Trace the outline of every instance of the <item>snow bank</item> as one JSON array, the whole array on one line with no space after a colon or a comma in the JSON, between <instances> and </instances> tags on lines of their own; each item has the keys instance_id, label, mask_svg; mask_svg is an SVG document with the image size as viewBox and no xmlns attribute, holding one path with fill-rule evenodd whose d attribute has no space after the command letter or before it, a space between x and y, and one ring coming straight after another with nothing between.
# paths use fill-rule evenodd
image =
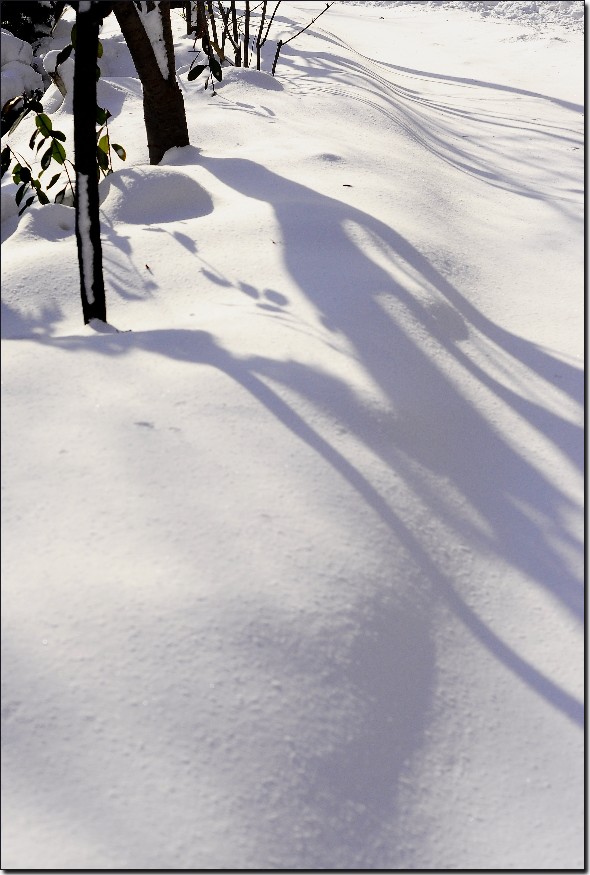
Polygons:
<instances>
[{"instance_id":1,"label":"snow bank","mask_svg":"<svg viewBox=\"0 0 590 875\"><path fill-rule=\"evenodd\" d=\"M510 20L526 26L541 27L548 25L557 25L576 30L584 30L584 3L579 0L564 0L553 2L549 0L540 0L533 2L526 0L442 0L370 0L347 0L347 5L381 8L386 7L405 7L422 8L432 11L436 10L463 9L479 13L484 16Z\"/></svg>"}]
</instances>

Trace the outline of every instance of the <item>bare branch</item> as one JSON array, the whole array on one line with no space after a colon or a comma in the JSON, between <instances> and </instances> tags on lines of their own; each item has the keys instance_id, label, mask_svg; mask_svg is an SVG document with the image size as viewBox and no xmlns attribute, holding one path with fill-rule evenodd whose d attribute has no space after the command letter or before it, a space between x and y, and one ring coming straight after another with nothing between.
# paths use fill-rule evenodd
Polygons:
<instances>
[{"instance_id":1,"label":"bare branch","mask_svg":"<svg viewBox=\"0 0 590 875\"><path fill-rule=\"evenodd\" d=\"M303 28L287 40L281 42L282 47L283 46L290 42L300 35L319 19L318 18L326 12L334 4L335 0L332 2L327 3L325 8L313 19Z\"/></svg>"},{"instance_id":2,"label":"bare branch","mask_svg":"<svg viewBox=\"0 0 590 875\"><path fill-rule=\"evenodd\" d=\"M270 19L263 39L260 46L264 45L268 37L271 25L272 25L275 15L280 5L281 0L277 0L275 8Z\"/></svg>"}]
</instances>

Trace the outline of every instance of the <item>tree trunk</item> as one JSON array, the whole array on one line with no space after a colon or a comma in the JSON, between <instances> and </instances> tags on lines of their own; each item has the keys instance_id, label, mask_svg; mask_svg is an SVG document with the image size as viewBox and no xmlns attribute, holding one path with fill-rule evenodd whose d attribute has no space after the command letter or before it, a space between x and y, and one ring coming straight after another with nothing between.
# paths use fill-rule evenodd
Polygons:
<instances>
[{"instance_id":1,"label":"tree trunk","mask_svg":"<svg viewBox=\"0 0 590 875\"><path fill-rule=\"evenodd\" d=\"M102 253L100 233L96 145L96 65L99 26L102 16L100 2L90 2L85 4L80 3L76 16L77 39L74 66L74 87L73 102L74 124L74 140L76 175L75 222L80 274L83 317L86 324L93 318L106 322L106 304L102 265Z\"/></svg>"},{"instance_id":2,"label":"tree trunk","mask_svg":"<svg viewBox=\"0 0 590 875\"><path fill-rule=\"evenodd\" d=\"M157 3L161 18L168 70L166 79L162 74L152 45L134 3L123 0L117 0L113 5L113 10L129 49L143 88L144 117L146 129L150 164L158 164L167 150L174 147L181 147L190 144L183 98L175 77L175 67L169 2ZM153 8L156 4L148 3L147 8Z\"/></svg>"},{"instance_id":3,"label":"tree trunk","mask_svg":"<svg viewBox=\"0 0 590 875\"><path fill-rule=\"evenodd\" d=\"M237 20L237 14L235 0L231 0L231 10L232 16L233 36L235 48L235 66L240 67L242 63L242 59L239 32Z\"/></svg>"},{"instance_id":4,"label":"tree trunk","mask_svg":"<svg viewBox=\"0 0 590 875\"><path fill-rule=\"evenodd\" d=\"M245 0L244 34L244 51L243 66L247 68L249 65L249 37L250 15L250 5L249 0Z\"/></svg>"}]
</instances>

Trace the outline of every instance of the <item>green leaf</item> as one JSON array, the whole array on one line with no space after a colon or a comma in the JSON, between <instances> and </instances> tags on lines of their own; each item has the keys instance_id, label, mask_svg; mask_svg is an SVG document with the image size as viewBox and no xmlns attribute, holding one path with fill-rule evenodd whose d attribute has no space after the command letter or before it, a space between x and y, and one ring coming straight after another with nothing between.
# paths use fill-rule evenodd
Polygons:
<instances>
[{"instance_id":1,"label":"green leaf","mask_svg":"<svg viewBox=\"0 0 590 875\"><path fill-rule=\"evenodd\" d=\"M19 206L24 196L25 192L27 188L27 184L25 183L20 186L15 196L16 205Z\"/></svg>"},{"instance_id":2,"label":"green leaf","mask_svg":"<svg viewBox=\"0 0 590 875\"><path fill-rule=\"evenodd\" d=\"M36 116L35 121L37 127L41 133L45 136L50 136L52 129L52 121L45 113L41 113Z\"/></svg>"},{"instance_id":3,"label":"green leaf","mask_svg":"<svg viewBox=\"0 0 590 875\"><path fill-rule=\"evenodd\" d=\"M51 151L51 155L54 160L59 164L63 164L65 160L66 156L65 149L58 140L54 140L52 144Z\"/></svg>"},{"instance_id":4,"label":"green leaf","mask_svg":"<svg viewBox=\"0 0 590 875\"><path fill-rule=\"evenodd\" d=\"M41 158L41 166L43 170L47 169L51 161L52 157L53 147L53 143L44 153Z\"/></svg>"},{"instance_id":5,"label":"green leaf","mask_svg":"<svg viewBox=\"0 0 590 875\"><path fill-rule=\"evenodd\" d=\"M100 168L105 171L108 170L109 162L107 153L99 146L97 146L97 161Z\"/></svg>"},{"instance_id":6,"label":"green leaf","mask_svg":"<svg viewBox=\"0 0 590 875\"><path fill-rule=\"evenodd\" d=\"M210 56L209 61L209 66L211 71L213 75L218 81L222 81L222 69L218 61L212 56Z\"/></svg>"},{"instance_id":7,"label":"green leaf","mask_svg":"<svg viewBox=\"0 0 590 875\"><path fill-rule=\"evenodd\" d=\"M61 172L54 175L51 180L47 186L47 190L51 188L57 181L60 177L61 176Z\"/></svg>"},{"instance_id":8,"label":"green leaf","mask_svg":"<svg viewBox=\"0 0 590 875\"><path fill-rule=\"evenodd\" d=\"M39 151L43 146L49 137L45 136L38 142L36 150L38 154Z\"/></svg>"},{"instance_id":9,"label":"green leaf","mask_svg":"<svg viewBox=\"0 0 590 875\"><path fill-rule=\"evenodd\" d=\"M60 51L57 56L54 70L56 71L58 66L64 62L69 57L73 50L74 46L71 44L69 44Z\"/></svg>"},{"instance_id":10,"label":"green leaf","mask_svg":"<svg viewBox=\"0 0 590 875\"><path fill-rule=\"evenodd\" d=\"M32 196L26 201L24 205L21 209L18 214L20 216L27 208L29 206L34 202L35 198L36 197Z\"/></svg>"},{"instance_id":11,"label":"green leaf","mask_svg":"<svg viewBox=\"0 0 590 875\"><path fill-rule=\"evenodd\" d=\"M38 128L36 128L30 139L29 144L29 149L31 149L32 150L37 136L40 132Z\"/></svg>"},{"instance_id":12,"label":"green leaf","mask_svg":"<svg viewBox=\"0 0 590 875\"><path fill-rule=\"evenodd\" d=\"M22 167L20 171L20 181L23 182L30 182L31 178L31 172L28 167Z\"/></svg>"},{"instance_id":13,"label":"green leaf","mask_svg":"<svg viewBox=\"0 0 590 875\"><path fill-rule=\"evenodd\" d=\"M36 194L38 199L40 203L44 205L49 203L49 199L47 195L42 191L41 190L37 190Z\"/></svg>"},{"instance_id":14,"label":"green leaf","mask_svg":"<svg viewBox=\"0 0 590 875\"><path fill-rule=\"evenodd\" d=\"M38 101L32 100L34 101L30 101L27 108L37 113L41 113L43 112L43 108L42 104Z\"/></svg>"},{"instance_id":15,"label":"green leaf","mask_svg":"<svg viewBox=\"0 0 590 875\"><path fill-rule=\"evenodd\" d=\"M195 80L206 68L206 65L198 65L190 70L187 77L188 80L191 81Z\"/></svg>"},{"instance_id":16,"label":"green leaf","mask_svg":"<svg viewBox=\"0 0 590 875\"><path fill-rule=\"evenodd\" d=\"M8 169L10 165L11 157L10 149L7 145L1 152L1 175L3 176Z\"/></svg>"},{"instance_id":17,"label":"green leaf","mask_svg":"<svg viewBox=\"0 0 590 875\"><path fill-rule=\"evenodd\" d=\"M109 110L105 109L101 107L97 106L96 120L97 124L102 125L106 123L108 119L112 117L112 115Z\"/></svg>"},{"instance_id":18,"label":"green leaf","mask_svg":"<svg viewBox=\"0 0 590 875\"><path fill-rule=\"evenodd\" d=\"M31 184L35 189L39 190L41 186L41 183L39 179L31 179Z\"/></svg>"},{"instance_id":19,"label":"green leaf","mask_svg":"<svg viewBox=\"0 0 590 875\"><path fill-rule=\"evenodd\" d=\"M125 161L126 159L126 151L121 145L112 143L112 149L114 150L121 160Z\"/></svg>"},{"instance_id":20,"label":"green leaf","mask_svg":"<svg viewBox=\"0 0 590 875\"><path fill-rule=\"evenodd\" d=\"M109 137L106 133L98 142L98 148L104 151L108 156L109 148Z\"/></svg>"},{"instance_id":21,"label":"green leaf","mask_svg":"<svg viewBox=\"0 0 590 875\"><path fill-rule=\"evenodd\" d=\"M18 163L14 165L12 170L13 176L13 181L18 185L21 181L20 175L22 168L22 164Z\"/></svg>"},{"instance_id":22,"label":"green leaf","mask_svg":"<svg viewBox=\"0 0 590 875\"><path fill-rule=\"evenodd\" d=\"M103 56L103 46L99 39L98 41L97 50L97 57L100 58Z\"/></svg>"},{"instance_id":23,"label":"green leaf","mask_svg":"<svg viewBox=\"0 0 590 875\"><path fill-rule=\"evenodd\" d=\"M63 132L59 131L53 130L51 136L55 139L57 139L63 142L65 142L66 138L66 136Z\"/></svg>"},{"instance_id":24,"label":"green leaf","mask_svg":"<svg viewBox=\"0 0 590 875\"><path fill-rule=\"evenodd\" d=\"M62 203L64 199L67 188L67 186L61 190L61 191L56 194L54 199L54 203Z\"/></svg>"}]
</instances>

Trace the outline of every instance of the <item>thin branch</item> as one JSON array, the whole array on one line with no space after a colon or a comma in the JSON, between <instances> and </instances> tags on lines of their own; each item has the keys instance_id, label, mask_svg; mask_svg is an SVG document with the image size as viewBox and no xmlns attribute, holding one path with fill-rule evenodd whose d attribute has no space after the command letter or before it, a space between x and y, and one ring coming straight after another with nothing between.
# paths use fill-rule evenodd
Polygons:
<instances>
[{"instance_id":1,"label":"thin branch","mask_svg":"<svg viewBox=\"0 0 590 875\"><path fill-rule=\"evenodd\" d=\"M276 13L280 5L281 1L282 0L278 0L274 10L268 24L265 35L261 43L261 46L264 46L269 34L270 28L273 22Z\"/></svg>"},{"instance_id":2,"label":"thin branch","mask_svg":"<svg viewBox=\"0 0 590 875\"><path fill-rule=\"evenodd\" d=\"M235 66L240 67L242 63L240 41L235 0L231 0L231 5L232 20L234 44L236 47Z\"/></svg>"},{"instance_id":3,"label":"thin branch","mask_svg":"<svg viewBox=\"0 0 590 875\"><path fill-rule=\"evenodd\" d=\"M238 52L238 44L234 41L233 36L230 30L229 19L230 14L229 10L225 10L221 2L218 2L218 6L222 19L224 23L224 29L222 35L222 40L225 40L225 36L228 38L233 48L236 53Z\"/></svg>"},{"instance_id":4,"label":"thin branch","mask_svg":"<svg viewBox=\"0 0 590 875\"><path fill-rule=\"evenodd\" d=\"M302 29L287 40L281 42L282 47L283 46L290 42L301 34L317 21L319 17L325 13L332 5L334 5L335 0L332 2L327 3L325 8L313 19Z\"/></svg>"},{"instance_id":5,"label":"thin branch","mask_svg":"<svg viewBox=\"0 0 590 875\"><path fill-rule=\"evenodd\" d=\"M257 70L260 70L261 66L261 39L266 15L267 7L267 0L264 0L262 5L263 7L261 15L260 25L257 36L256 41L257 65Z\"/></svg>"},{"instance_id":6,"label":"thin branch","mask_svg":"<svg viewBox=\"0 0 590 875\"><path fill-rule=\"evenodd\" d=\"M207 0L207 9L209 20L211 25L211 29L213 38L213 41L216 45L218 42L218 38L216 25L214 13L213 8L212 0Z\"/></svg>"},{"instance_id":7,"label":"thin branch","mask_svg":"<svg viewBox=\"0 0 590 875\"><path fill-rule=\"evenodd\" d=\"M326 4L326 7L313 19L303 28L287 40L283 41L279 40L277 46L272 68L271 73L274 76L279 57L280 52L283 46L291 41L300 35L306 30L323 14L334 4L335 0Z\"/></svg>"}]
</instances>

